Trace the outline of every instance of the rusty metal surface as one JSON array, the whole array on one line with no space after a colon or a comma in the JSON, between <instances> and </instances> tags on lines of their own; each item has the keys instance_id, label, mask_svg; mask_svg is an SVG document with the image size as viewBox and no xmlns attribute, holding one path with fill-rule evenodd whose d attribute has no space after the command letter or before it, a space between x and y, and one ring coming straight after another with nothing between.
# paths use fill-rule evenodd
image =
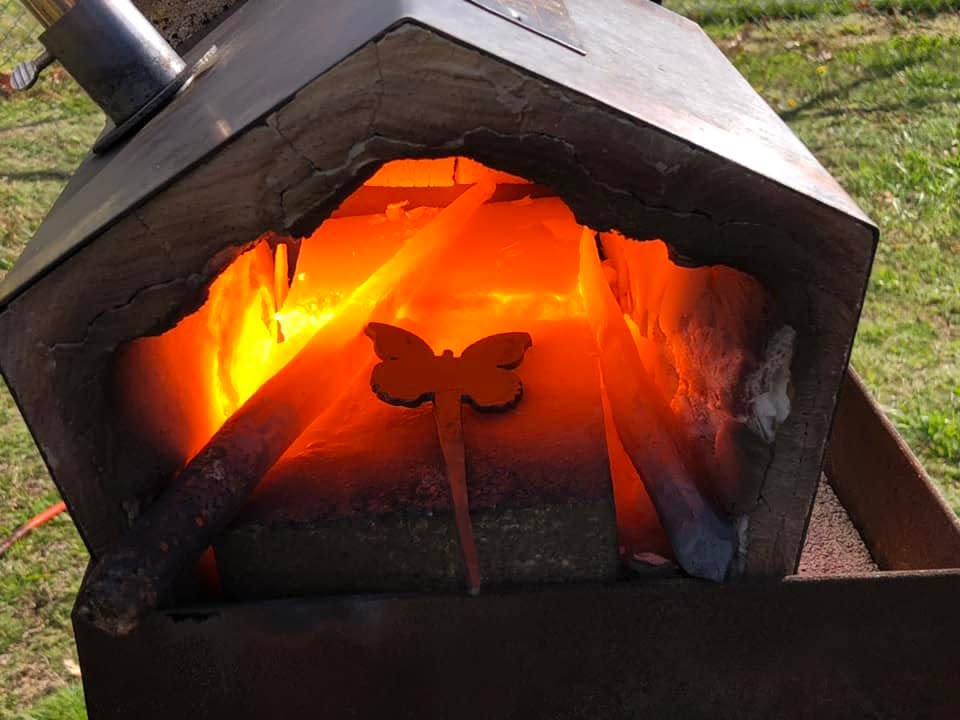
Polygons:
<instances>
[{"instance_id":1,"label":"rusty metal surface","mask_svg":"<svg viewBox=\"0 0 960 720\"><path fill-rule=\"evenodd\" d=\"M589 53L584 57L461 0L334 0L318 12L313 4L289 0L245 4L206 38L222 50L218 64L123 146L85 164L0 286L0 311L27 286L82 247L135 206L139 205L362 45L404 20L424 25L540 77L605 104L614 112L638 119L742 167L787 189L834 209L861 225L870 221L793 134L753 90L697 26L652 3L623 0L566 0L571 20L577 25ZM202 47L184 57L188 64L198 60Z\"/></svg>"},{"instance_id":2,"label":"rusty metal surface","mask_svg":"<svg viewBox=\"0 0 960 720\"><path fill-rule=\"evenodd\" d=\"M186 717L244 719L286 717L535 718L667 718L816 717L951 718L960 716L960 645L955 641L960 634L960 572L921 571L734 585L677 580L485 594L478 598L449 595L349 597L186 608L152 613L134 635L116 640L74 617L90 720L147 720ZM886 561L909 567L935 566L930 544L950 546L957 534L956 522L929 514L943 503L855 377L849 379L838 410L829 463L852 516L871 526L869 540L876 549L906 543L905 552ZM950 565L957 555L947 553L939 560Z\"/></svg>"},{"instance_id":3,"label":"rusty metal surface","mask_svg":"<svg viewBox=\"0 0 960 720\"><path fill-rule=\"evenodd\" d=\"M90 720L146 720L194 717L242 720L257 718L550 718L838 718L861 717L904 718L960 716L960 653L959 574L927 573L730 586L683 580L498 595L306 600L152 614L136 635L116 641L75 620Z\"/></svg>"},{"instance_id":4,"label":"rusty metal surface","mask_svg":"<svg viewBox=\"0 0 960 720\"><path fill-rule=\"evenodd\" d=\"M577 30L563 0L466 0L507 20L582 54L584 51L579 40Z\"/></svg>"},{"instance_id":5,"label":"rusty metal surface","mask_svg":"<svg viewBox=\"0 0 960 720\"><path fill-rule=\"evenodd\" d=\"M872 398L859 378L851 370L841 390L825 468L838 496L863 536L873 556L881 568L893 570L960 567L960 521L935 488L912 452Z\"/></svg>"}]
</instances>

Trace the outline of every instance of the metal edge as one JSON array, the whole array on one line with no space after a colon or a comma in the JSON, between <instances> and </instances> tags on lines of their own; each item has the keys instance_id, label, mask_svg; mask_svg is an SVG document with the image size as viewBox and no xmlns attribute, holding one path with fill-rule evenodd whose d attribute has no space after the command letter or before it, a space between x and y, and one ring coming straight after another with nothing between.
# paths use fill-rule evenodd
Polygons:
<instances>
[{"instance_id":1,"label":"metal edge","mask_svg":"<svg viewBox=\"0 0 960 720\"><path fill-rule=\"evenodd\" d=\"M875 262L879 248L880 236L880 229L874 225L870 225L872 240L872 248L870 256L859 297L854 328L854 334L849 340L842 366L848 369L841 378L835 393L828 429L827 439L819 458L819 465L822 472L825 468L837 422L838 402L847 374L853 370L850 365L856 338L856 333L862 318L869 286L870 272ZM799 566L803 545L805 544L816 498L816 493L811 496L802 533L801 551L798 555L794 573Z\"/></svg>"},{"instance_id":2,"label":"metal edge","mask_svg":"<svg viewBox=\"0 0 960 720\"><path fill-rule=\"evenodd\" d=\"M492 4L488 4L485 0L465 0L507 21L524 28L542 37L552 41L572 51L582 55L587 55L578 37L563 37L552 33L538 24L530 23L501 10ZM561 6L563 0L556 0ZM565 13L567 7L563 6Z\"/></svg>"},{"instance_id":3,"label":"metal edge","mask_svg":"<svg viewBox=\"0 0 960 720\"><path fill-rule=\"evenodd\" d=\"M874 558L883 570L911 570L960 568L960 520L941 495L910 448L873 398L858 375L850 369L839 394L834 424L826 456L826 473L838 497L863 537Z\"/></svg>"}]
</instances>

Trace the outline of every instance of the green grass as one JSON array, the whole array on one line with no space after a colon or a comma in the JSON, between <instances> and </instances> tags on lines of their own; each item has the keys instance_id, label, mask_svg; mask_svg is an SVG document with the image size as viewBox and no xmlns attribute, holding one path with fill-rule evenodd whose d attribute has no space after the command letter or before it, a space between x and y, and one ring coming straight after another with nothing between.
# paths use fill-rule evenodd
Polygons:
<instances>
[{"instance_id":1,"label":"green grass","mask_svg":"<svg viewBox=\"0 0 960 720\"><path fill-rule=\"evenodd\" d=\"M702 24L738 24L747 22L808 19L847 15L855 12L870 13L937 13L960 10L960 0L666 0L663 4L673 10Z\"/></svg>"},{"instance_id":2,"label":"green grass","mask_svg":"<svg viewBox=\"0 0 960 720\"><path fill-rule=\"evenodd\" d=\"M30 13L19 0L0 0L0 69L8 70L20 62L37 55L42 48L37 39L43 29L39 22Z\"/></svg>"},{"instance_id":3,"label":"green grass","mask_svg":"<svg viewBox=\"0 0 960 720\"><path fill-rule=\"evenodd\" d=\"M951 12L930 17L877 13L836 14L854 8L844 0L676 1L667 5L712 8L708 30L757 89L789 123L882 228L882 240L855 349L854 363L956 509L960 510L960 132L960 16ZM63 517L29 537L0 562L0 720L70 720L84 717L68 613L87 557L70 521ZM100 113L63 75L51 77L29 95L0 101L0 274L10 267L99 129ZM0 535L58 498L9 395L0 387ZM747 24L744 19L775 4L796 20ZM874 8L888 9L892 3L875 1ZM909 9L909 0L900 0L898 9ZM960 6L952 1L939 3L943 8Z\"/></svg>"},{"instance_id":4,"label":"green grass","mask_svg":"<svg viewBox=\"0 0 960 720\"><path fill-rule=\"evenodd\" d=\"M26 94L0 100L0 145L3 149L0 164L0 274L8 270L88 148L102 124L102 115L93 103L61 72L55 72L37 88Z\"/></svg>"},{"instance_id":5,"label":"green grass","mask_svg":"<svg viewBox=\"0 0 960 720\"><path fill-rule=\"evenodd\" d=\"M56 691L39 702L31 708L18 716L18 720L86 720L86 712L82 688L79 684L73 684Z\"/></svg>"},{"instance_id":6,"label":"green grass","mask_svg":"<svg viewBox=\"0 0 960 720\"><path fill-rule=\"evenodd\" d=\"M62 516L15 546L0 562L0 719L83 718L77 679L77 659L68 615L88 556L69 518ZM0 278L17 257L91 143L103 122L100 112L63 73L54 73L29 94L0 99L0 266ZM59 499L30 436L6 389L0 385L0 537L5 537L22 522ZM56 693L39 705L33 704L52 692Z\"/></svg>"}]
</instances>

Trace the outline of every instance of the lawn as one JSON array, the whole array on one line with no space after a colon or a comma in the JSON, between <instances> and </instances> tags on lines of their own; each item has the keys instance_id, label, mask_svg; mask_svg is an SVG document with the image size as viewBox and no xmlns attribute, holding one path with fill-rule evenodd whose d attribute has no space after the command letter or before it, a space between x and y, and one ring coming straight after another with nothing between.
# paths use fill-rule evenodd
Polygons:
<instances>
[{"instance_id":1,"label":"lawn","mask_svg":"<svg viewBox=\"0 0 960 720\"><path fill-rule=\"evenodd\" d=\"M882 227L883 237L854 354L854 364L918 454L956 510L960 510L960 114L960 15L948 13L919 17L853 12L861 3L843 0L761 0L752 2L676 0L671 5L704 8L708 31L759 91ZM85 562L85 552L68 518L62 517L25 540L0 562L0 720L83 718L75 655L68 612ZM63 74L47 79L30 95L0 100L0 204L0 277L11 265L100 128L100 113ZM58 497L6 390L0 390L0 536ZM795 19L756 24L743 23L755 10L777 6ZM956 8L960 2L923 0L923 7Z\"/></svg>"},{"instance_id":2,"label":"lawn","mask_svg":"<svg viewBox=\"0 0 960 720\"><path fill-rule=\"evenodd\" d=\"M68 517L62 516L14 547L0 562L0 719L67 720L83 717L76 653L73 643L69 613L87 556L79 537ZM56 73L29 94L0 100L0 252L0 277L8 270L103 125L101 113L64 73ZM0 536L6 537L19 523L60 499L6 388L0 385Z\"/></svg>"}]
</instances>

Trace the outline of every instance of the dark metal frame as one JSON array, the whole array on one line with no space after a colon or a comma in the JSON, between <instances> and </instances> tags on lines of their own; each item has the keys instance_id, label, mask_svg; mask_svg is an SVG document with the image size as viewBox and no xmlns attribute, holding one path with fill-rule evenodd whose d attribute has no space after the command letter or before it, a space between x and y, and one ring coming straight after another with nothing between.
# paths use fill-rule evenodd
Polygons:
<instances>
[{"instance_id":1,"label":"dark metal frame","mask_svg":"<svg viewBox=\"0 0 960 720\"><path fill-rule=\"evenodd\" d=\"M833 483L840 497L855 501L849 508L874 553L885 545L909 546L919 562L908 571L824 579L799 579L724 586L690 580L651 581L486 594L476 599L457 595L350 597L282 600L249 605L214 605L154 612L135 634L117 640L74 618L90 720L116 719L335 717L579 718L868 717L903 718L960 716L960 656L959 571L918 569L960 561L935 549L959 547L960 525L857 380L851 377L843 390L830 453ZM868 503L859 491L867 477L880 503ZM878 455L898 459L880 470L867 459ZM908 522L918 512L923 523Z\"/></svg>"}]
</instances>

